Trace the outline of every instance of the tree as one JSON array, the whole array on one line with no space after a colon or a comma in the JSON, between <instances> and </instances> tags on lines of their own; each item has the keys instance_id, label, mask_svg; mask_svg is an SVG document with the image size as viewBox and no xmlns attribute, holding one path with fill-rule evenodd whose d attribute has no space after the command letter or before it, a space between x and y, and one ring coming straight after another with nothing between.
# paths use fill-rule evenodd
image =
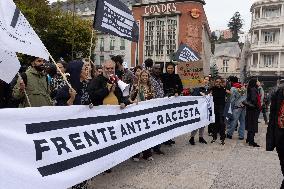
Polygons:
<instances>
[{"instance_id":1,"label":"tree","mask_svg":"<svg viewBox=\"0 0 284 189\"><path fill-rule=\"evenodd\" d=\"M29 22L41 39L46 47L54 58L55 59L63 58L67 61L71 60L72 56L72 51L73 35L74 37L74 52L81 52L84 56L88 56L89 54L90 41L91 37L92 25L90 21L84 20L79 17L75 15L74 20L74 30L73 27L73 18L72 14L63 12L58 8L52 9L48 4L48 0L16 0L14 1L25 16Z\"/></svg>"},{"instance_id":2,"label":"tree","mask_svg":"<svg viewBox=\"0 0 284 189\"><path fill-rule=\"evenodd\" d=\"M218 75L219 74L217 65L215 63L214 65L210 67L210 73L212 77L212 78L216 78Z\"/></svg>"},{"instance_id":3,"label":"tree","mask_svg":"<svg viewBox=\"0 0 284 189\"><path fill-rule=\"evenodd\" d=\"M244 22L239 12L236 12L230 20L228 24L228 26L231 31L233 35L232 41L234 42L238 42L239 38L239 32L243 26Z\"/></svg>"}]
</instances>

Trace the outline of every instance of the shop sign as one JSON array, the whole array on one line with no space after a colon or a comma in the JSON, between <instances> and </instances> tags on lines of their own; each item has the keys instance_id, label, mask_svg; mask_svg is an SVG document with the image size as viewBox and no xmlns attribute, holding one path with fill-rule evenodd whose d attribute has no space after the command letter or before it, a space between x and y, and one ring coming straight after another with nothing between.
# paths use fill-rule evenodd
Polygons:
<instances>
[{"instance_id":1,"label":"shop sign","mask_svg":"<svg viewBox=\"0 0 284 189\"><path fill-rule=\"evenodd\" d=\"M145 7L145 14L149 14L160 13L158 14L164 13L173 12L177 11L176 3L167 3L165 4L161 4L149 5Z\"/></svg>"}]
</instances>

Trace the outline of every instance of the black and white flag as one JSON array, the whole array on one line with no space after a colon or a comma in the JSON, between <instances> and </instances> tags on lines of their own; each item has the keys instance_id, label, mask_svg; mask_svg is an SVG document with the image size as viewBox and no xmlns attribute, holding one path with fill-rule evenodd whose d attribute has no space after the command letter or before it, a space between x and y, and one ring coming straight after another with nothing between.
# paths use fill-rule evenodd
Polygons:
<instances>
[{"instance_id":1,"label":"black and white flag","mask_svg":"<svg viewBox=\"0 0 284 189\"><path fill-rule=\"evenodd\" d=\"M189 47L185 44L181 44L178 50L175 55L175 59L178 61L185 62L193 61L197 61L201 59L198 54L198 53L193 50L193 49Z\"/></svg>"},{"instance_id":2,"label":"black and white flag","mask_svg":"<svg viewBox=\"0 0 284 189\"><path fill-rule=\"evenodd\" d=\"M48 60L49 55L44 45L38 36L24 16L16 6L12 0L0 0L0 43L4 46L6 50L25 54L30 55Z\"/></svg>"},{"instance_id":3,"label":"black and white flag","mask_svg":"<svg viewBox=\"0 0 284 189\"><path fill-rule=\"evenodd\" d=\"M96 11L94 19L94 29L116 36L118 36L129 40L134 42L138 42L139 38L139 28L132 14L132 11L123 3L118 0L97 0Z\"/></svg>"},{"instance_id":4,"label":"black and white flag","mask_svg":"<svg viewBox=\"0 0 284 189\"><path fill-rule=\"evenodd\" d=\"M1 47L3 46L0 42L0 79L6 82L6 83L10 83L18 72L21 66L16 54L16 53L6 50L5 50Z\"/></svg>"}]
</instances>

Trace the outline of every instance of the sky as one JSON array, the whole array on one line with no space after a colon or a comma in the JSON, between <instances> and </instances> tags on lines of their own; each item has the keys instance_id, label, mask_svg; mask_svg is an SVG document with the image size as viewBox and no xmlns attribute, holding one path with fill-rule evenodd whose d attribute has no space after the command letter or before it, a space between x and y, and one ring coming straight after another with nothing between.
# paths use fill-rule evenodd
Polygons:
<instances>
[{"instance_id":1,"label":"sky","mask_svg":"<svg viewBox=\"0 0 284 189\"><path fill-rule=\"evenodd\" d=\"M218 30L227 29L227 25L230 19L234 14L236 11L240 12L241 16L242 17L244 21L244 25L242 30L246 32L249 31L250 26L251 22L251 15L250 11L251 5L257 0L205 0L206 3L205 8L206 13L209 23L211 30L211 31Z\"/></svg>"},{"instance_id":2,"label":"sky","mask_svg":"<svg viewBox=\"0 0 284 189\"><path fill-rule=\"evenodd\" d=\"M243 31L247 32L249 30L251 22L251 15L250 10L252 3L256 1L257 0L205 0L206 3L205 8L206 13L209 23L211 29L212 30L210 31L227 29L227 25L230 19L234 14L234 13L238 11L241 15L244 21L244 24ZM54 2L58 0L49 0L50 2Z\"/></svg>"}]
</instances>

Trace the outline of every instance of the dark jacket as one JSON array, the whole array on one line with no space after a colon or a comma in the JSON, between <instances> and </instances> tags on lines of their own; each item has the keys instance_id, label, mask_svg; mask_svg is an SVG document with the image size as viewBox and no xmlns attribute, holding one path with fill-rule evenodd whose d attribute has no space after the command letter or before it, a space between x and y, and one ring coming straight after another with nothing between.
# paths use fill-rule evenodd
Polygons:
<instances>
[{"instance_id":1,"label":"dark jacket","mask_svg":"<svg viewBox=\"0 0 284 189\"><path fill-rule=\"evenodd\" d=\"M214 87L210 90L212 90L212 94L214 103L214 108L216 113L218 110L218 113L221 112L223 113L225 105L225 102L226 92L225 88L221 87L220 88L216 87Z\"/></svg>"},{"instance_id":2,"label":"dark jacket","mask_svg":"<svg viewBox=\"0 0 284 189\"><path fill-rule=\"evenodd\" d=\"M163 87L165 95L166 96L172 96L176 93L181 94L183 90L183 86L180 78L178 74L173 74L166 73L162 74L162 79Z\"/></svg>"},{"instance_id":3,"label":"dark jacket","mask_svg":"<svg viewBox=\"0 0 284 189\"><path fill-rule=\"evenodd\" d=\"M248 89L247 94L247 101L253 104L254 106L253 108L247 107L246 110L246 130L248 131L257 133L258 131L258 119L259 115L258 102L258 92L256 88L250 88L252 89Z\"/></svg>"},{"instance_id":4,"label":"dark jacket","mask_svg":"<svg viewBox=\"0 0 284 189\"><path fill-rule=\"evenodd\" d=\"M66 72L70 74L69 80L71 85L74 90L76 90L77 94L73 103L73 105L88 105L88 100L85 100L83 103L82 101L83 95L85 98L84 90L87 91L87 83L83 82L80 81L80 77L82 68L84 63L81 61L74 61L69 63L67 68ZM65 86L59 89L58 90L56 94L56 105L59 106L63 106L67 105L67 101L68 101L70 97L69 92L69 87L70 86L66 85Z\"/></svg>"},{"instance_id":5,"label":"dark jacket","mask_svg":"<svg viewBox=\"0 0 284 189\"><path fill-rule=\"evenodd\" d=\"M272 94L271 100L270 113L269 122L267 130L266 139L266 150L269 151L273 151L275 147L284 149L284 129L280 129L278 126L278 112L280 111L281 105L284 99L284 87L281 87L283 88L279 88L274 94Z\"/></svg>"},{"instance_id":6,"label":"dark jacket","mask_svg":"<svg viewBox=\"0 0 284 189\"><path fill-rule=\"evenodd\" d=\"M46 75L42 73L37 71L35 68L31 67L22 75L22 79L25 81L26 79L26 92L32 107L51 106L53 105L51 100L50 93L49 85L48 84ZM20 91L20 79L18 79L17 84L14 86L13 91L13 97L18 100L22 99L22 103L19 107L28 107L29 105L26 98L24 93Z\"/></svg>"},{"instance_id":7,"label":"dark jacket","mask_svg":"<svg viewBox=\"0 0 284 189\"><path fill-rule=\"evenodd\" d=\"M8 107L8 103L10 96L10 92L11 94L10 89L11 91L9 84L7 84L3 81L0 80L0 109L2 108L6 108Z\"/></svg>"},{"instance_id":8,"label":"dark jacket","mask_svg":"<svg viewBox=\"0 0 284 189\"><path fill-rule=\"evenodd\" d=\"M109 81L110 80L102 75L99 75L99 76L93 79L90 83L88 88L88 92L90 96L90 99L93 105L97 106L99 105L103 105L103 100L109 95L109 91L107 87L107 84ZM126 105L130 103L123 97L123 92L119 89L118 85L115 89L114 93L117 98L119 103L125 103Z\"/></svg>"}]
</instances>

